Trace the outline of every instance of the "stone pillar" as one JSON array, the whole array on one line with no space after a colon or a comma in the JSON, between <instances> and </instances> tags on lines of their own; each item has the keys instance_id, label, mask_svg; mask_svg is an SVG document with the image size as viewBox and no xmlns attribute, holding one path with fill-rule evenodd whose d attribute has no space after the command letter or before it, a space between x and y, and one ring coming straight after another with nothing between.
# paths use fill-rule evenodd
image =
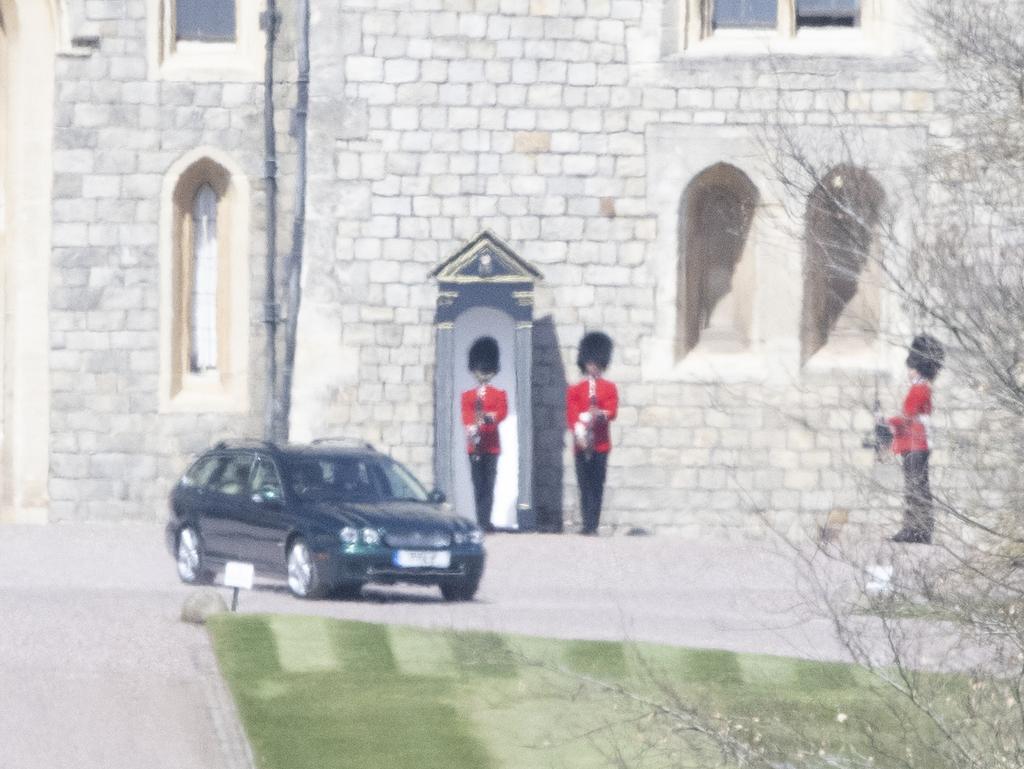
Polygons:
<instances>
[{"instance_id":1,"label":"stone pillar","mask_svg":"<svg viewBox=\"0 0 1024 769\"><path fill-rule=\"evenodd\" d=\"M49 419L49 284L51 253L53 97L56 44L54 21L45 2L8 0L0 2L5 27L0 74L7 81L0 85L0 120L4 121L0 139L5 142L2 184L4 188L0 245L0 267L3 292L8 299L3 308L2 343L2 447L0 521L43 523L48 517Z\"/></svg>"}]
</instances>

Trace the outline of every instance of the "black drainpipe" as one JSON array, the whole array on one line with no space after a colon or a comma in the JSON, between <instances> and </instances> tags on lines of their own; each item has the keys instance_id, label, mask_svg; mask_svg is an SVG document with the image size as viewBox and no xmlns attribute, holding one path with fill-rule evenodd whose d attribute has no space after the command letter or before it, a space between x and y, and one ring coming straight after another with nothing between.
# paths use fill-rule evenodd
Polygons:
<instances>
[{"instance_id":1,"label":"black drainpipe","mask_svg":"<svg viewBox=\"0 0 1024 769\"><path fill-rule=\"evenodd\" d=\"M275 0L267 0L267 11L261 15L261 27L266 33L266 44L264 86L264 118L265 164L264 176L266 200L266 252L264 314L263 321L266 327L265 348L265 365L264 438L270 442L276 439L277 364L276 337L279 313L276 297L276 264L277 246L276 239L277 217L277 169L273 93L274 50L279 19Z\"/></svg>"},{"instance_id":2,"label":"black drainpipe","mask_svg":"<svg viewBox=\"0 0 1024 769\"><path fill-rule=\"evenodd\" d=\"M306 202L307 162L307 125L309 98L309 45L310 17L308 0L297 0L299 29L297 48L298 77L297 82L297 100L291 132L296 140L297 163L292 248L287 268L287 313L285 329L285 344L280 416L281 423L278 435L282 441L287 441L290 431L290 416L292 400L292 388L297 339L297 327L301 297L301 275L303 260Z\"/></svg>"}]
</instances>

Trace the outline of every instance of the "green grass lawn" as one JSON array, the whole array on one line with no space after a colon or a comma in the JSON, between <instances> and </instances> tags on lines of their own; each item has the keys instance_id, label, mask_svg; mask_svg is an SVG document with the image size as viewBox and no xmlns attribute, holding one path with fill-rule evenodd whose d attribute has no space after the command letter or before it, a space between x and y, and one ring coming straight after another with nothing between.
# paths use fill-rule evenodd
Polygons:
<instances>
[{"instance_id":1,"label":"green grass lawn","mask_svg":"<svg viewBox=\"0 0 1024 769\"><path fill-rule=\"evenodd\" d=\"M612 642L566 641L470 632L434 631L309 617L224 614L212 619L209 625L220 664L236 700L260 769L330 769L335 767L405 769L587 769L614 766L642 767L719 766L719 755L708 738L676 728L682 721L654 713L646 700L656 700L684 712L689 708L704 721L757 745L770 741L788 751L822 751L831 756L887 749L880 695L869 676L853 667L764 656ZM862 726L870 720L875 726L870 746ZM895 736L887 748L899 750Z\"/></svg>"}]
</instances>

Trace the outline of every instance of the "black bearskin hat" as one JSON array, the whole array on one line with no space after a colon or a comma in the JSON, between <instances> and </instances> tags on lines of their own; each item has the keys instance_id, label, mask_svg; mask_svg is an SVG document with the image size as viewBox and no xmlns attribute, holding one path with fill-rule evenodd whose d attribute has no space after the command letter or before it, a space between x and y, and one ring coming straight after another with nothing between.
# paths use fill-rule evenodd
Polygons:
<instances>
[{"instance_id":1,"label":"black bearskin hat","mask_svg":"<svg viewBox=\"0 0 1024 769\"><path fill-rule=\"evenodd\" d=\"M609 336L601 332L590 332L585 335L580 342L577 364L581 372L586 373L586 363L595 363L603 370L608 368L611 358L613 343Z\"/></svg>"},{"instance_id":2,"label":"black bearskin hat","mask_svg":"<svg viewBox=\"0 0 1024 769\"><path fill-rule=\"evenodd\" d=\"M921 376L930 381L935 379L942 367L944 356L944 350L940 342L930 335L923 334L914 337L906 362L907 368L912 368L919 372Z\"/></svg>"},{"instance_id":3,"label":"black bearskin hat","mask_svg":"<svg viewBox=\"0 0 1024 769\"><path fill-rule=\"evenodd\" d=\"M499 348L496 340L491 337L479 337L472 345L469 351L468 358L469 370L492 374L496 374L499 370Z\"/></svg>"}]
</instances>

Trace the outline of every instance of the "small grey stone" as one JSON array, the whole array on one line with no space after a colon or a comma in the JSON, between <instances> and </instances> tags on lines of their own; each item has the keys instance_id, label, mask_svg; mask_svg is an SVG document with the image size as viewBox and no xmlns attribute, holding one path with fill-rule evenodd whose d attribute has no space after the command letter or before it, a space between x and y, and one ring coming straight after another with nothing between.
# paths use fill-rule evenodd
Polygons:
<instances>
[{"instance_id":1,"label":"small grey stone","mask_svg":"<svg viewBox=\"0 0 1024 769\"><path fill-rule=\"evenodd\" d=\"M185 601L182 608L181 621L196 624L205 624L207 619L211 615L228 611L227 603L221 593L212 588L204 588L191 593Z\"/></svg>"}]
</instances>

